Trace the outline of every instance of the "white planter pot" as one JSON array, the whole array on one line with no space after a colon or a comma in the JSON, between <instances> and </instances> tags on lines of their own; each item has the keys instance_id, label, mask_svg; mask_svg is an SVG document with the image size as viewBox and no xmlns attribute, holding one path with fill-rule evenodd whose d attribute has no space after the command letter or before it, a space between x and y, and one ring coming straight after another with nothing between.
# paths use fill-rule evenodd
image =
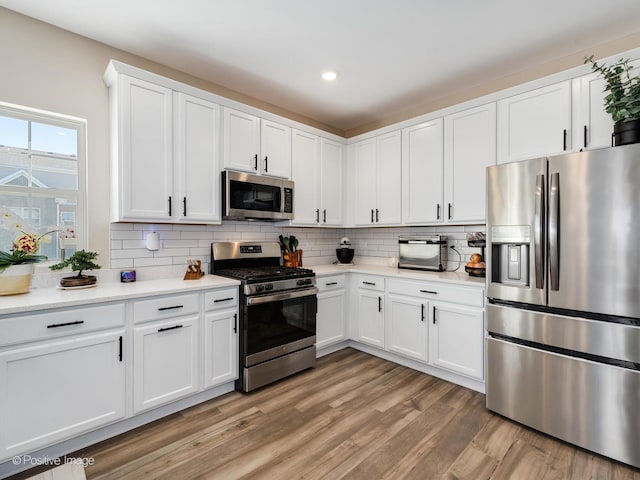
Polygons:
<instances>
[{"instance_id":1,"label":"white planter pot","mask_svg":"<svg viewBox=\"0 0 640 480\"><path fill-rule=\"evenodd\" d=\"M35 267L35 264L31 263L32 264L25 264L13 265L0 272L0 295L12 295L26 293L29 291L30 286Z\"/></svg>"}]
</instances>

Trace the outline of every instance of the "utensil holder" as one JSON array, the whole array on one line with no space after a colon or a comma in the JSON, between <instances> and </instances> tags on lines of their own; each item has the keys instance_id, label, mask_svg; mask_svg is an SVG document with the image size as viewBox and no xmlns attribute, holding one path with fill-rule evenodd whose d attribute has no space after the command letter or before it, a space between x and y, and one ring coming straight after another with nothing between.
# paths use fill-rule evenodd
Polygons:
<instances>
[{"instance_id":1,"label":"utensil holder","mask_svg":"<svg viewBox=\"0 0 640 480\"><path fill-rule=\"evenodd\" d=\"M286 267L303 267L302 258L303 250L298 250L294 252L283 252L283 265Z\"/></svg>"}]
</instances>

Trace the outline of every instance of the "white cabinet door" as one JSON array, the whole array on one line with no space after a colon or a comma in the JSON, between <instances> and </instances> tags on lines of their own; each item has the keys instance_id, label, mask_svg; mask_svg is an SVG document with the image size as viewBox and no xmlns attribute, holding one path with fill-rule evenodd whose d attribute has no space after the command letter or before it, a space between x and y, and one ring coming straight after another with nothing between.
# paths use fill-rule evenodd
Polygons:
<instances>
[{"instance_id":1,"label":"white cabinet door","mask_svg":"<svg viewBox=\"0 0 640 480\"><path fill-rule=\"evenodd\" d=\"M429 316L431 330L429 334L431 340L430 353L430 361L433 365L481 380L484 378L484 318L482 309L434 302L431 306Z\"/></svg>"},{"instance_id":2,"label":"white cabinet door","mask_svg":"<svg viewBox=\"0 0 640 480\"><path fill-rule=\"evenodd\" d=\"M354 220L356 225L373 225L375 222L375 210L377 201L376 197L377 183L377 138L360 141L354 145L353 149L355 168L355 201Z\"/></svg>"},{"instance_id":3,"label":"white cabinet door","mask_svg":"<svg viewBox=\"0 0 640 480\"><path fill-rule=\"evenodd\" d=\"M294 218L291 224L298 225L318 225L320 221L320 186L321 180L319 154L319 140L318 136L294 129L292 133L292 178L295 183L294 204Z\"/></svg>"},{"instance_id":4,"label":"white cabinet door","mask_svg":"<svg viewBox=\"0 0 640 480\"><path fill-rule=\"evenodd\" d=\"M443 215L443 121L440 117L438 119L403 129L402 146L402 213L403 223L408 224L434 223L442 222Z\"/></svg>"},{"instance_id":5,"label":"white cabinet door","mask_svg":"<svg viewBox=\"0 0 640 480\"><path fill-rule=\"evenodd\" d=\"M226 310L207 314L204 319L204 376L204 388L212 387L238 378L238 338L237 331L238 327L236 310Z\"/></svg>"},{"instance_id":6,"label":"white cabinet door","mask_svg":"<svg viewBox=\"0 0 640 480\"><path fill-rule=\"evenodd\" d=\"M393 295L387 295L386 322L386 344L387 350L424 362L428 362L428 345L427 302L415 298Z\"/></svg>"},{"instance_id":7,"label":"white cabinet door","mask_svg":"<svg viewBox=\"0 0 640 480\"><path fill-rule=\"evenodd\" d=\"M378 164L377 177L377 202L375 220L375 225L399 225L402 220L401 210L402 200L401 187L402 189L402 169L401 162L402 158L401 143L401 131L399 130L378 137L378 151L377 160Z\"/></svg>"},{"instance_id":8,"label":"white cabinet door","mask_svg":"<svg viewBox=\"0 0 640 480\"><path fill-rule=\"evenodd\" d=\"M223 163L225 168L253 173L259 173L260 121L258 117L226 107L223 110L223 147Z\"/></svg>"},{"instance_id":9,"label":"white cabinet door","mask_svg":"<svg viewBox=\"0 0 640 480\"><path fill-rule=\"evenodd\" d=\"M444 122L445 143L444 147L445 163L446 220L453 222L469 222L485 223L485 207L486 187L485 172L487 167L496 164L496 103L486 105L464 111L445 117Z\"/></svg>"},{"instance_id":10,"label":"white cabinet door","mask_svg":"<svg viewBox=\"0 0 640 480\"><path fill-rule=\"evenodd\" d=\"M125 366L122 354L122 341L124 330L98 334L72 337L5 351L0 354L0 433L0 461L14 455L33 451L118 420L125 417Z\"/></svg>"},{"instance_id":11,"label":"white cabinet door","mask_svg":"<svg viewBox=\"0 0 640 480\"><path fill-rule=\"evenodd\" d=\"M498 101L497 121L498 155L497 163L505 163L509 162L561 153L571 150L571 81L565 81Z\"/></svg>"},{"instance_id":12,"label":"white cabinet door","mask_svg":"<svg viewBox=\"0 0 640 480\"><path fill-rule=\"evenodd\" d=\"M336 142L321 137L320 142L320 177L321 189L320 196L321 224L328 226L343 226L343 146ZM296 192L299 191L296 183Z\"/></svg>"},{"instance_id":13,"label":"white cabinet door","mask_svg":"<svg viewBox=\"0 0 640 480\"><path fill-rule=\"evenodd\" d=\"M141 80L121 75L119 81L119 87L117 112L118 120L118 161L113 163L118 172L113 172L113 180L118 182L116 188L118 205L114 220L146 221L151 220L168 221L171 217L169 203L175 203L173 196L173 137L172 90Z\"/></svg>"},{"instance_id":14,"label":"white cabinet door","mask_svg":"<svg viewBox=\"0 0 640 480\"><path fill-rule=\"evenodd\" d=\"M357 327L357 340L367 344L381 348L385 347L384 337L385 333L384 322L384 317L383 292L378 293L374 291L358 290Z\"/></svg>"},{"instance_id":15,"label":"white cabinet door","mask_svg":"<svg viewBox=\"0 0 640 480\"><path fill-rule=\"evenodd\" d=\"M178 220L185 222L198 222L217 223L221 222L220 199L220 170L218 161L220 145L219 138L219 123L220 107L216 104L181 93L175 93L176 114L175 129L175 162L177 201L175 207Z\"/></svg>"},{"instance_id":16,"label":"white cabinet door","mask_svg":"<svg viewBox=\"0 0 640 480\"><path fill-rule=\"evenodd\" d=\"M345 291L342 289L334 291L330 291L318 293L317 297L318 301L318 310L316 320L316 348L319 349L341 341L345 339Z\"/></svg>"},{"instance_id":17,"label":"white cabinet door","mask_svg":"<svg viewBox=\"0 0 640 480\"><path fill-rule=\"evenodd\" d=\"M265 175L284 178L291 178L291 128L281 124L263 119L261 122L261 173Z\"/></svg>"},{"instance_id":18,"label":"white cabinet door","mask_svg":"<svg viewBox=\"0 0 640 480\"><path fill-rule=\"evenodd\" d=\"M573 99L572 103L573 113L573 150L608 147L612 145L613 120L610 115L604 110L605 82L596 72L573 80L572 89Z\"/></svg>"},{"instance_id":19,"label":"white cabinet door","mask_svg":"<svg viewBox=\"0 0 640 480\"><path fill-rule=\"evenodd\" d=\"M199 379L198 316L169 319L134 329L134 412L137 413L189 395L199 390Z\"/></svg>"}]
</instances>

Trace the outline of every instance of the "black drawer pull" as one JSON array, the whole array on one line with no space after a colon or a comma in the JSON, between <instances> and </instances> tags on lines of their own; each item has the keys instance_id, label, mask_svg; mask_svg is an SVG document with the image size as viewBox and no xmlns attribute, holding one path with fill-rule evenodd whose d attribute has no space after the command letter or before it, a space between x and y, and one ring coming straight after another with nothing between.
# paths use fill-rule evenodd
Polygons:
<instances>
[{"instance_id":1,"label":"black drawer pull","mask_svg":"<svg viewBox=\"0 0 640 480\"><path fill-rule=\"evenodd\" d=\"M47 328L56 328L60 327L76 325L82 324L85 322L80 320L79 321L75 321L66 323L56 324L47 325Z\"/></svg>"},{"instance_id":2,"label":"black drawer pull","mask_svg":"<svg viewBox=\"0 0 640 480\"><path fill-rule=\"evenodd\" d=\"M121 336L119 336L119 361L122 362L123 360L123 337Z\"/></svg>"},{"instance_id":3,"label":"black drawer pull","mask_svg":"<svg viewBox=\"0 0 640 480\"><path fill-rule=\"evenodd\" d=\"M433 323L435 326L436 322L436 306L433 306Z\"/></svg>"},{"instance_id":4,"label":"black drawer pull","mask_svg":"<svg viewBox=\"0 0 640 480\"><path fill-rule=\"evenodd\" d=\"M324 284L326 285L324 286L331 286L336 285L339 283L337 282L329 282Z\"/></svg>"},{"instance_id":5,"label":"black drawer pull","mask_svg":"<svg viewBox=\"0 0 640 480\"><path fill-rule=\"evenodd\" d=\"M237 314L234 314L234 321L233 332L236 333L237 333Z\"/></svg>"},{"instance_id":6,"label":"black drawer pull","mask_svg":"<svg viewBox=\"0 0 640 480\"><path fill-rule=\"evenodd\" d=\"M215 303L223 302L228 301L235 299L233 298L235 297L227 297L229 298L216 299L212 302Z\"/></svg>"},{"instance_id":7,"label":"black drawer pull","mask_svg":"<svg viewBox=\"0 0 640 480\"><path fill-rule=\"evenodd\" d=\"M178 305L176 306L166 307L162 307L158 308L158 311L163 311L177 309L184 308L184 306L182 305Z\"/></svg>"},{"instance_id":8,"label":"black drawer pull","mask_svg":"<svg viewBox=\"0 0 640 480\"><path fill-rule=\"evenodd\" d=\"M376 283L374 282L363 281L362 283L366 285L375 286L376 286Z\"/></svg>"},{"instance_id":9,"label":"black drawer pull","mask_svg":"<svg viewBox=\"0 0 640 480\"><path fill-rule=\"evenodd\" d=\"M382 299L379 295L378 300L378 311L381 312L382 312Z\"/></svg>"},{"instance_id":10,"label":"black drawer pull","mask_svg":"<svg viewBox=\"0 0 640 480\"><path fill-rule=\"evenodd\" d=\"M175 325L175 326L164 328L160 328L156 331L160 332L163 332L176 329L183 328L183 325Z\"/></svg>"},{"instance_id":11,"label":"black drawer pull","mask_svg":"<svg viewBox=\"0 0 640 480\"><path fill-rule=\"evenodd\" d=\"M424 293L437 295L439 293L436 291L420 290L421 293Z\"/></svg>"},{"instance_id":12,"label":"black drawer pull","mask_svg":"<svg viewBox=\"0 0 640 480\"><path fill-rule=\"evenodd\" d=\"M425 320L425 306L423 303L421 306L421 321L424 322Z\"/></svg>"}]
</instances>

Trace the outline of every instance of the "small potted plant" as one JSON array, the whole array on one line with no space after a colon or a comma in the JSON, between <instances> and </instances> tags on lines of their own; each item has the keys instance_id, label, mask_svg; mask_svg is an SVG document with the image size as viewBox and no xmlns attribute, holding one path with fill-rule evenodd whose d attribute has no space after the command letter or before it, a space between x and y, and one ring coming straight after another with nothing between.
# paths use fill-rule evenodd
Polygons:
<instances>
[{"instance_id":1,"label":"small potted plant","mask_svg":"<svg viewBox=\"0 0 640 480\"><path fill-rule=\"evenodd\" d=\"M60 286L66 288L92 286L96 284L97 280L96 276L83 275L83 270L92 270L99 269L102 267L92 261L99 255L95 252L88 252L84 250L79 250L67 259L59 263L48 267L52 270L60 270L65 268L70 265L73 272L78 271L78 274L74 276L61 278L60 282Z\"/></svg>"},{"instance_id":2,"label":"small potted plant","mask_svg":"<svg viewBox=\"0 0 640 480\"><path fill-rule=\"evenodd\" d=\"M610 114L614 123L613 139L616 146L640 142L640 77L630 74L634 66L629 65L629 59L621 59L611 65L598 64L592 56L585 58L585 63L591 63L593 71L599 73L605 81L605 90L607 94L604 99L606 112Z\"/></svg>"}]
</instances>

